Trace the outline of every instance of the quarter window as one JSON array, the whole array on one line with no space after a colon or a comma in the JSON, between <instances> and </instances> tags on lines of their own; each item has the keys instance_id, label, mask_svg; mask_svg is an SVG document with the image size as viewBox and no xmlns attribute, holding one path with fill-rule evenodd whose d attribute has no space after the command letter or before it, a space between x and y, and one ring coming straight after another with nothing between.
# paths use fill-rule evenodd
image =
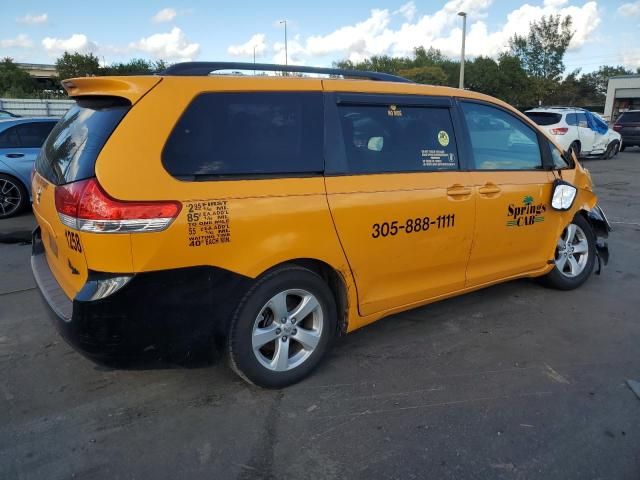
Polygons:
<instances>
[{"instance_id":1,"label":"quarter window","mask_svg":"<svg viewBox=\"0 0 640 480\"><path fill-rule=\"evenodd\" d=\"M516 117L498 108L482 104L469 102L463 102L462 107L469 132L476 170L529 170L542 168L542 162L537 133L532 128Z\"/></svg>"},{"instance_id":2,"label":"quarter window","mask_svg":"<svg viewBox=\"0 0 640 480\"><path fill-rule=\"evenodd\" d=\"M344 145L348 173L405 172L419 172L457 169L458 165L456 142L448 108L426 107L408 107L400 105L339 105L338 110Z\"/></svg>"},{"instance_id":3,"label":"quarter window","mask_svg":"<svg viewBox=\"0 0 640 480\"><path fill-rule=\"evenodd\" d=\"M176 125L165 146L162 157L165 168L173 176L193 179L212 176L278 174L299 174L322 173L324 168L323 155L323 128L322 93L256 92L252 93L204 93L194 99Z\"/></svg>"},{"instance_id":4,"label":"quarter window","mask_svg":"<svg viewBox=\"0 0 640 480\"><path fill-rule=\"evenodd\" d=\"M15 148L20 146L18 137L16 127L12 127L7 129L0 133L0 148Z\"/></svg>"},{"instance_id":5,"label":"quarter window","mask_svg":"<svg viewBox=\"0 0 640 480\"><path fill-rule=\"evenodd\" d=\"M25 148L40 148L55 125L55 122L36 122L32 123L21 124L17 128L21 146Z\"/></svg>"}]
</instances>

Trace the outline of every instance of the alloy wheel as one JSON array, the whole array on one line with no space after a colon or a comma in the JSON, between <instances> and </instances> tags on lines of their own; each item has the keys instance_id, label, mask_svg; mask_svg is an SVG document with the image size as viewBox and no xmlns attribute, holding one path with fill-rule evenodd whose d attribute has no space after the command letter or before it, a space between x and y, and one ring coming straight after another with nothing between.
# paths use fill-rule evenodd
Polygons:
<instances>
[{"instance_id":1,"label":"alloy wheel","mask_svg":"<svg viewBox=\"0 0 640 480\"><path fill-rule=\"evenodd\" d=\"M324 320L321 304L315 296L306 290L298 289L291 289L277 293L264 305L255 320L252 333L252 346L254 354L260 363L269 370L280 372L290 370L302 364L313 354L321 339Z\"/></svg>"},{"instance_id":2,"label":"alloy wheel","mask_svg":"<svg viewBox=\"0 0 640 480\"><path fill-rule=\"evenodd\" d=\"M8 216L16 212L21 204L22 196L19 186L10 179L0 178L0 216Z\"/></svg>"},{"instance_id":3,"label":"alloy wheel","mask_svg":"<svg viewBox=\"0 0 640 480\"><path fill-rule=\"evenodd\" d=\"M589 255L589 244L585 232L577 225L572 223L566 227L557 243L555 259L555 263L558 270L562 275L571 278L578 276L583 272L587 264Z\"/></svg>"}]
</instances>

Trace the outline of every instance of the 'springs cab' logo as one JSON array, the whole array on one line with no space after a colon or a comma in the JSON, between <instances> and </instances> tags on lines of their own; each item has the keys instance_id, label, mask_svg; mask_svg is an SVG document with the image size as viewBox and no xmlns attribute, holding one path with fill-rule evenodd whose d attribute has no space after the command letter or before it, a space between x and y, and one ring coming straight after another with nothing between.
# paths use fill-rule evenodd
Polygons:
<instances>
[{"instance_id":1,"label":"'springs cab' logo","mask_svg":"<svg viewBox=\"0 0 640 480\"><path fill-rule=\"evenodd\" d=\"M543 203L538 204L534 204L534 198L528 195L523 198L523 206L517 206L513 204L508 204L508 212L507 216L509 219L506 224L509 227L518 227L530 225L544 221L544 217L543 213L546 211L546 207Z\"/></svg>"}]
</instances>

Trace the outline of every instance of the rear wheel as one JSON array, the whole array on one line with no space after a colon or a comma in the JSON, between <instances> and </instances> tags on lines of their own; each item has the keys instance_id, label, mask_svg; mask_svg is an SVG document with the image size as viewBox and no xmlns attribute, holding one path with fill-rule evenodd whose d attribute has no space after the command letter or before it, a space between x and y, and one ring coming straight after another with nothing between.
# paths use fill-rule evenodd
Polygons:
<instances>
[{"instance_id":1,"label":"rear wheel","mask_svg":"<svg viewBox=\"0 0 640 480\"><path fill-rule=\"evenodd\" d=\"M281 388L302 380L317 366L327 350L337 330L337 311L331 290L322 278L312 271L296 266L286 266L268 273L258 281L241 302L231 323L228 341L228 351L232 368L243 378L251 383L268 388Z\"/></svg>"},{"instance_id":2,"label":"rear wheel","mask_svg":"<svg viewBox=\"0 0 640 480\"><path fill-rule=\"evenodd\" d=\"M577 215L563 231L557 242L555 253L555 268L543 278L544 283L553 288L567 290L577 288L585 282L594 268L596 252L595 246L596 240L595 235L589 222L582 215Z\"/></svg>"},{"instance_id":3,"label":"rear wheel","mask_svg":"<svg viewBox=\"0 0 640 480\"><path fill-rule=\"evenodd\" d=\"M4 174L0 174L0 219L10 217L18 213L24 209L29 201L28 192L21 182L13 177Z\"/></svg>"}]
</instances>

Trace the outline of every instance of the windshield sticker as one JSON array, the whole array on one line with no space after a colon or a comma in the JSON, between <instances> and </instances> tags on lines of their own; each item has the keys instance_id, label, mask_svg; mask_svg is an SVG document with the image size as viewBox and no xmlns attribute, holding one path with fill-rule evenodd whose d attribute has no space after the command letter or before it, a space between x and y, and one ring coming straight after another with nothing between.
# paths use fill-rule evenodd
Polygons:
<instances>
[{"instance_id":1,"label":"windshield sticker","mask_svg":"<svg viewBox=\"0 0 640 480\"><path fill-rule=\"evenodd\" d=\"M449 137L447 132L443 130L442 130L438 132L438 142L439 142L441 146L445 147L449 145Z\"/></svg>"},{"instance_id":2,"label":"windshield sticker","mask_svg":"<svg viewBox=\"0 0 640 480\"><path fill-rule=\"evenodd\" d=\"M388 116L393 117L401 117L402 115L402 111L395 105L390 105L387 114L388 112Z\"/></svg>"},{"instance_id":3,"label":"windshield sticker","mask_svg":"<svg viewBox=\"0 0 640 480\"><path fill-rule=\"evenodd\" d=\"M507 216L509 219L506 224L509 227L518 227L532 225L536 223L543 222L545 218L543 214L546 210L546 206L541 203L535 205L533 196L528 195L523 198L522 206L517 206L509 203Z\"/></svg>"},{"instance_id":4,"label":"windshield sticker","mask_svg":"<svg viewBox=\"0 0 640 480\"><path fill-rule=\"evenodd\" d=\"M198 201L186 203L187 211L188 235L188 245L191 247L197 247L231 242L229 212L226 200L213 200L211 201Z\"/></svg>"}]
</instances>

